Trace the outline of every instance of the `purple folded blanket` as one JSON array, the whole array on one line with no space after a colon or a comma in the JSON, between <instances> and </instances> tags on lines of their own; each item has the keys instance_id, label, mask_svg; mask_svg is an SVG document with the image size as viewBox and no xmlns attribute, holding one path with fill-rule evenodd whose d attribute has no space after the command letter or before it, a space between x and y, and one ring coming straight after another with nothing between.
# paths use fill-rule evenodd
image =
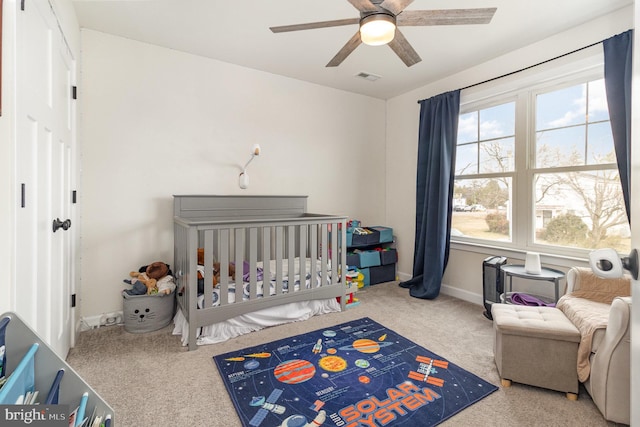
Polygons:
<instances>
[{"instance_id":1,"label":"purple folded blanket","mask_svg":"<svg viewBox=\"0 0 640 427\"><path fill-rule=\"evenodd\" d=\"M528 294L522 293L517 293L515 292L511 294L511 302L514 304L530 306L540 306L555 307L556 303L548 303L540 299Z\"/></svg>"}]
</instances>

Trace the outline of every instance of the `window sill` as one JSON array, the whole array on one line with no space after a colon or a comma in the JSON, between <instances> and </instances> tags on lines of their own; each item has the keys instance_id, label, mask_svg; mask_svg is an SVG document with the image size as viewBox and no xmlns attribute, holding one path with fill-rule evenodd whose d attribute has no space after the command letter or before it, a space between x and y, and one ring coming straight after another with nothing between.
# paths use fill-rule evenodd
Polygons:
<instances>
[{"instance_id":1,"label":"window sill","mask_svg":"<svg viewBox=\"0 0 640 427\"><path fill-rule=\"evenodd\" d=\"M455 250L490 255L498 255L505 256L510 259L524 261L525 255L528 251L516 248L510 248L505 246L456 241L451 240L450 245L450 249ZM537 251L540 255L541 263L544 264L569 268L576 266L582 266L586 267L590 266L586 257L580 257L541 252Z\"/></svg>"}]
</instances>

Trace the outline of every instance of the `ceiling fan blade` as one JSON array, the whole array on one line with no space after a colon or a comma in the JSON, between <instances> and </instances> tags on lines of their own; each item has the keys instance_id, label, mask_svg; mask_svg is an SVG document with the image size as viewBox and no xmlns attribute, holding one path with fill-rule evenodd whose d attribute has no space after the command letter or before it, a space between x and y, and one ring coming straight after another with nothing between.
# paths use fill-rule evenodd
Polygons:
<instances>
[{"instance_id":1,"label":"ceiling fan blade","mask_svg":"<svg viewBox=\"0 0 640 427\"><path fill-rule=\"evenodd\" d=\"M342 48L331 60L325 67L334 67L339 65L362 43L361 38L359 30Z\"/></svg>"},{"instance_id":2,"label":"ceiling fan blade","mask_svg":"<svg viewBox=\"0 0 640 427\"><path fill-rule=\"evenodd\" d=\"M478 8L474 9L461 9L404 11L396 17L397 25L408 26L423 26L446 25L484 24L489 24L496 11L496 8Z\"/></svg>"},{"instance_id":3,"label":"ceiling fan blade","mask_svg":"<svg viewBox=\"0 0 640 427\"><path fill-rule=\"evenodd\" d=\"M274 33L288 32L295 31L314 29L358 24L360 20L359 18L349 18L351 19L346 19L327 21L315 22L311 23L299 24L280 26L270 27L270 30Z\"/></svg>"},{"instance_id":4,"label":"ceiling fan blade","mask_svg":"<svg viewBox=\"0 0 640 427\"><path fill-rule=\"evenodd\" d=\"M414 0L384 0L380 5L381 7L390 11L395 15L397 15L404 10L407 6L411 4Z\"/></svg>"},{"instance_id":5,"label":"ceiling fan blade","mask_svg":"<svg viewBox=\"0 0 640 427\"><path fill-rule=\"evenodd\" d=\"M358 11L363 12L373 12L377 11L377 9L375 5L369 0L348 0Z\"/></svg>"},{"instance_id":6,"label":"ceiling fan blade","mask_svg":"<svg viewBox=\"0 0 640 427\"><path fill-rule=\"evenodd\" d=\"M391 48L400 58L404 62L407 67L410 67L421 61L421 58L409 43L401 32L396 28L394 39L388 44Z\"/></svg>"}]
</instances>

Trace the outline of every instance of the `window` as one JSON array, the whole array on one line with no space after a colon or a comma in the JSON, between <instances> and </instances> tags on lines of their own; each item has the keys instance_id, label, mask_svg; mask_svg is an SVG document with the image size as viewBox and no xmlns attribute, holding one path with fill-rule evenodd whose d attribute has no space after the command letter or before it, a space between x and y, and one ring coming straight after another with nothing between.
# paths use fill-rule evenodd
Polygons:
<instances>
[{"instance_id":1,"label":"window","mask_svg":"<svg viewBox=\"0 0 640 427\"><path fill-rule=\"evenodd\" d=\"M630 235L617 168L602 71L540 86L521 89L501 96L462 106L459 118L453 205L452 240L502 245L575 255L600 247L612 247L623 253L630 250Z\"/></svg>"},{"instance_id":2,"label":"window","mask_svg":"<svg viewBox=\"0 0 640 427\"><path fill-rule=\"evenodd\" d=\"M452 227L454 235L461 234L465 236L498 241L511 241L511 232L510 228L512 176L515 169L515 102L509 102L463 114L459 118L455 171L456 177L454 190Z\"/></svg>"}]
</instances>

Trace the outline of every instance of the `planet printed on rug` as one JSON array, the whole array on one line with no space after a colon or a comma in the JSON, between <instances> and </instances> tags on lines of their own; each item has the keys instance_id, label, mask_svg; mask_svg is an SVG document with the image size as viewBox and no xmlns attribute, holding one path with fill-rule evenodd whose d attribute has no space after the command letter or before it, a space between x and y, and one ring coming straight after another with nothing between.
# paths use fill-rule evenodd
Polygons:
<instances>
[{"instance_id":1,"label":"planet printed on rug","mask_svg":"<svg viewBox=\"0 0 640 427\"><path fill-rule=\"evenodd\" d=\"M277 380L286 384L297 384L311 379L315 374L316 370L315 366L306 360L299 360L295 360L285 361L277 366L274 370L274 375Z\"/></svg>"},{"instance_id":2,"label":"planet printed on rug","mask_svg":"<svg viewBox=\"0 0 640 427\"><path fill-rule=\"evenodd\" d=\"M409 340L369 318L363 318L354 321L230 353L215 356L214 359L243 427L316 427L320 426L343 427L380 427L384 426L421 427L435 426L495 391L497 387Z\"/></svg>"}]
</instances>

